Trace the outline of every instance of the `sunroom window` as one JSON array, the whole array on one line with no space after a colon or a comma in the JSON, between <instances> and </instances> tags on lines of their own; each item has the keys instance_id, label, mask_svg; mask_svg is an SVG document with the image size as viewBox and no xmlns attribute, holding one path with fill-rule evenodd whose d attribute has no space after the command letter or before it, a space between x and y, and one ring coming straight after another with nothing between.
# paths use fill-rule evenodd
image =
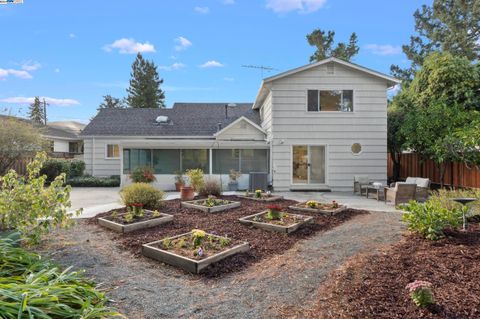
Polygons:
<instances>
[{"instance_id":1,"label":"sunroom window","mask_svg":"<svg viewBox=\"0 0 480 319\"><path fill-rule=\"evenodd\" d=\"M340 112L353 112L353 90L308 90L307 95L307 110L310 112L318 112L320 111L325 112L331 111Z\"/></svg>"}]
</instances>

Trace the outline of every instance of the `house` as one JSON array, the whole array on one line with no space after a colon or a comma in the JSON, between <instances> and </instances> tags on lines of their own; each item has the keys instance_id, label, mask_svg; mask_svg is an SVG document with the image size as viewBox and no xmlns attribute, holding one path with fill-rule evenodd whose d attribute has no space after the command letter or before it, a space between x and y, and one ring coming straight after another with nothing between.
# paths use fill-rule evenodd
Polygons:
<instances>
[{"instance_id":1,"label":"house","mask_svg":"<svg viewBox=\"0 0 480 319\"><path fill-rule=\"evenodd\" d=\"M44 134L43 134L45 138L51 141L51 150L54 155L63 155L69 157L83 158L83 140L78 136L85 126L85 124L73 121L56 121L54 122L48 122Z\"/></svg>"},{"instance_id":2,"label":"house","mask_svg":"<svg viewBox=\"0 0 480 319\"><path fill-rule=\"evenodd\" d=\"M153 168L157 179L156 186L165 190L174 189L174 172L198 167L227 183L229 170L236 169L243 173L239 181L240 188L248 188L249 172L267 172L269 180L275 190L327 190L344 191L352 189L354 175L367 174L374 180L385 183L387 178L387 90L400 82L396 78L335 58L331 58L291 70L263 80L254 103L175 103L171 109L102 109L81 134L84 140L86 171L95 176L121 175L123 184L128 183L131 170L139 166L149 166Z\"/></svg>"}]
</instances>

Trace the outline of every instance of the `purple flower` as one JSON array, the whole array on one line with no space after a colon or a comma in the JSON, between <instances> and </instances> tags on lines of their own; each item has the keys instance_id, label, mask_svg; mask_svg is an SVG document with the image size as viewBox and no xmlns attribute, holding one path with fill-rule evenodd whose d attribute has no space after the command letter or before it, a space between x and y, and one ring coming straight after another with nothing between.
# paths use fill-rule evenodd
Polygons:
<instances>
[{"instance_id":1,"label":"purple flower","mask_svg":"<svg viewBox=\"0 0 480 319\"><path fill-rule=\"evenodd\" d=\"M201 257L203 256L203 250L200 246L200 248L198 248L197 253L198 256Z\"/></svg>"}]
</instances>

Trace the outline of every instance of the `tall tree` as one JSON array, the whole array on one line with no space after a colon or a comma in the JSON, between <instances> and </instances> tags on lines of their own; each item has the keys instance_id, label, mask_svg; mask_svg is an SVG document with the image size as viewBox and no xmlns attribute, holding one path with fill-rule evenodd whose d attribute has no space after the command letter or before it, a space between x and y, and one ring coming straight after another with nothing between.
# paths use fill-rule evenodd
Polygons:
<instances>
[{"instance_id":1,"label":"tall tree","mask_svg":"<svg viewBox=\"0 0 480 319\"><path fill-rule=\"evenodd\" d=\"M359 48L357 44L358 40L356 33L352 33L348 43L341 42L336 45L336 47L333 47L334 43L335 31L328 31L326 32L319 29L316 29L306 36L308 42L310 46L316 47L316 51L310 58L310 62L316 62L332 56L348 61L359 52Z\"/></svg>"},{"instance_id":2,"label":"tall tree","mask_svg":"<svg viewBox=\"0 0 480 319\"><path fill-rule=\"evenodd\" d=\"M125 108L125 104L124 99L121 99L113 97L110 95L105 95L104 97L103 95L103 100L101 104L99 106L98 111L99 109L112 108Z\"/></svg>"},{"instance_id":3,"label":"tall tree","mask_svg":"<svg viewBox=\"0 0 480 319\"><path fill-rule=\"evenodd\" d=\"M29 112L28 114L30 119L34 124L39 125L45 125L45 116L44 109L39 97L38 96L34 98L34 102L29 106Z\"/></svg>"},{"instance_id":4,"label":"tall tree","mask_svg":"<svg viewBox=\"0 0 480 319\"><path fill-rule=\"evenodd\" d=\"M411 62L410 68L403 69L396 65L392 65L391 71L394 75L408 83L412 80L416 70L423 65L425 58L431 53L435 51L445 51L457 56L465 57L470 61L477 61L480 57L480 1L476 0L434 0L432 6L424 5L414 13L416 34L411 36L409 44L402 47L403 51Z\"/></svg>"},{"instance_id":5,"label":"tall tree","mask_svg":"<svg viewBox=\"0 0 480 319\"><path fill-rule=\"evenodd\" d=\"M163 83L163 79L160 79L156 65L151 61L145 60L142 55L138 52L136 59L133 63L129 88L127 90L128 94L127 101L130 107L135 108L154 108L165 107L165 98L164 91L160 89L160 85Z\"/></svg>"}]
</instances>

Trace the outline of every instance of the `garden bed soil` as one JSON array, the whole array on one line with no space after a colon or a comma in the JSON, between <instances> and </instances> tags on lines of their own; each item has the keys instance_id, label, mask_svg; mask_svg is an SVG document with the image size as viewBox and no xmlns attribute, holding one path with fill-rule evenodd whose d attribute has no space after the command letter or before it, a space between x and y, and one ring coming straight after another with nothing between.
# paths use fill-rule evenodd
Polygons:
<instances>
[{"instance_id":1,"label":"garden bed soil","mask_svg":"<svg viewBox=\"0 0 480 319\"><path fill-rule=\"evenodd\" d=\"M337 214L347 209L347 205L338 204L340 205L336 208L335 209L331 203L319 203L320 207L314 208L309 207L305 204L308 202L303 202L295 205L289 206L290 209L296 210L304 212L312 212L322 214L329 216L332 216Z\"/></svg>"},{"instance_id":2,"label":"garden bed soil","mask_svg":"<svg viewBox=\"0 0 480 319\"><path fill-rule=\"evenodd\" d=\"M141 250L143 244L184 233L189 232L193 229L202 229L209 233L223 236L227 234L228 238L249 242L250 246L250 252L237 254L214 264L207 268L203 273L206 277L216 277L243 269L256 262L275 255L280 255L292 247L297 241L310 237L319 232L331 229L360 214L369 214L365 211L348 209L334 217L329 217L313 213L304 212L307 216L313 216L314 222L287 236L283 234L272 232L266 232L260 229L246 227L238 222L239 218L257 213L266 209L266 203L245 199L235 196L222 196L218 198L241 202L241 207L235 208L214 216L207 214L199 214L194 210L182 207L180 199L165 201L159 211L174 216L174 222L168 224L126 234L111 236L120 248L131 252L138 257L142 257ZM277 203L284 211L288 211L288 206L297 203L291 200L284 200ZM88 219L88 224L98 224L97 218ZM98 215L100 217L110 215L111 211Z\"/></svg>"},{"instance_id":3,"label":"garden bed soil","mask_svg":"<svg viewBox=\"0 0 480 319\"><path fill-rule=\"evenodd\" d=\"M148 228L157 226L168 223L173 221L173 216L168 214L162 213L158 216L153 216L154 212L150 210L144 210L144 215L141 217L136 217L130 222L126 222L123 217L127 214L127 210L124 206L124 208L116 209L111 211L106 215L98 218L98 223L102 226L117 232L126 233Z\"/></svg>"},{"instance_id":4,"label":"garden bed soil","mask_svg":"<svg viewBox=\"0 0 480 319\"><path fill-rule=\"evenodd\" d=\"M185 201L180 204L184 207L196 209L204 212L211 213L219 212L239 207L241 204L240 202L230 201L226 201L226 203L223 203L219 205L212 206L210 207L205 205L205 199L201 199L203 200Z\"/></svg>"},{"instance_id":5,"label":"garden bed soil","mask_svg":"<svg viewBox=\"0 0 480 319\"><path fill-rule=\"evenodd\" d=\"M313 217L303 215L287 213L283 213L283 217L279 220L271 220L266 217L268 210L259 213L244 217L239 219L240 223L269 231L271 231L289 234L299 229L303 225L313 222Z\"/></svg>"},{"instance_id":6,"label":"garden bed soil","mask_svg":"<svg viewBox=\"0 0 480 319\"><path fill-rule=\"evenodd\" d=\"M210 265L237 253L246 252L249 250L249 243L233 240L207 233L206 236L213 239L214 245L209 245L210 239L204 239L207 241L202 245L203 251L203 255L193 254L199 250L195 250L190 243L193 239L190 232L184 234L142 245L142 254L153 259L172 265L193 273L199 273ZM228 244L222 245L220 239L228 239ZM181 240L185 241L185 246L178 247ZM169 248L165 247L165 240L169 240Z\"/></svg>"},{"instance_id":7,"label":"garden bed soil","mask_svg":"<svg viewBox=\"0 0 480 319\"><path fill-rule=\"evenodd\" d=\"M480 317L480 225L476 222L469 225L468 232L449 231L446 238L436 241L430 241L414 234L409 234L400 242L392 247L373 255L354 257L325 284L319 288L317 301L311 309L288 314L294 316L313 318L456 318L463 319ZM415 306L410 298L405 286L415 280L431 281L436 304L423 309Z\"/></svg>"},{"instance_id":8,"label":"garden bed soil","mask_svg":"<svg viewBox=\"0 0 480 319\"><path fill-rule=\"evenodd\" d=\"M284 199L284 197L279 195L270 195L262 194L262 197L259 198L255 197L255 194L252 194L247 196L245 195L239 195L237 196L241 198L253 200L261 202L270 202L279 201Z\"/></svg>"}]
</instances>

